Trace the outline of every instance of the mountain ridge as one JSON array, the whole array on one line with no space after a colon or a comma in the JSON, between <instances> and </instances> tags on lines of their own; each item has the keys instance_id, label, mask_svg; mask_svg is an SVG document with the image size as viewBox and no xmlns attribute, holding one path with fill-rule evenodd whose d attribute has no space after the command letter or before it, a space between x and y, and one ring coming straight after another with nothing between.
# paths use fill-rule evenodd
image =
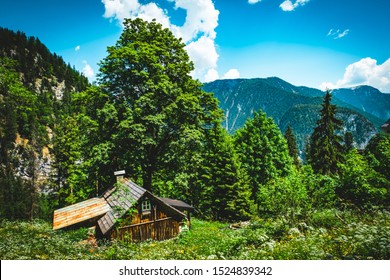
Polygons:
<instances>
[{"instance_id":1,"label":"mountain ridge","mask_svg":"<svg viewBox=\"0 0 390 280\"><path fill-rule=\"evenodd\" d=\"M219 80L204 84L204 91L213 92L225 114L225 118L223 122L225 128L231 133L243 126L246 120L252 116L255 111L262 110L270 117L272 117L281 130L284 132L288 125L291 125L296 134L300 150L303 150L308 137L314 128L319 115L324 92L320 90L304 86L295 86L277 77L271 77L267 78L263 78ZM368 106L369 110L364 110L358 107L361 105L357 102L353 103L345 98L339 98L333 94L332 103L336 105L339 109L338 115L344 122L343 132L349 131L353 132L355 139L355 145L359 148L364 148L370 138L377 133L379 128L385 121L385 117L387 113L386 106L382 106L376 115L372 114L373 109L372 105ZM379 97L388 96L382 93ZM374 101L384 103L388 101Z\"/></svg>"}]
</instances>

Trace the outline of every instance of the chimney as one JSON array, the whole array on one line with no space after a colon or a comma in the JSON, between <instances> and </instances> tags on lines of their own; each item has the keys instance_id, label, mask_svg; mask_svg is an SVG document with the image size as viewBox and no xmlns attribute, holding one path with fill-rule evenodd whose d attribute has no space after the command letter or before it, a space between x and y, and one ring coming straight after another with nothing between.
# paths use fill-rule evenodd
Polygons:
<instances>
[{"instance_id":1,"label":"chimney","mask_svg":"<svg viewBox=\"0 0 390 280\"><path fill-rule=\"evenodd\" d=\"M118 170L120 171L115 171L114 174L116 177L116 179L117 183L121 182L124 178L125 172L125 170Z\"/></svg>"}]
</instances>

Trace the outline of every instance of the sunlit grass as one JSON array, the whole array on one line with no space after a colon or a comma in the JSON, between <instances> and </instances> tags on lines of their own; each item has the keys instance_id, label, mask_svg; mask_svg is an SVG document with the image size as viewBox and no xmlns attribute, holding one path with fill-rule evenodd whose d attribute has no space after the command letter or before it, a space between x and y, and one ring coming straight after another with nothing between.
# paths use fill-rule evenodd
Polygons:
<instances>
[{"instance_id":1,"label":"sunlit grass","mask_svg":"<svg viewBox=\"0 0 390 280\"><path fill-rule=\"evenodd\" d=\"M314 211L302 220L293 222L284 217L277 217L252 221L251 225L241 229L233 230L229 228L230 224L193 219L191 229L183 232L176 238L159 242L155 241L150 241L139 243L127 243L116 241L103 241L93 242L86 229L53 231L50 224L44 221L20 222L0 221L0 259L81 259L133 259L144 260L149 259L156 260L183 259L187 260L204 259L345 259L390 259L390 213L378 211L370 214L358 214L348 211L331 210Z\"/></svg>"}]
</instances>

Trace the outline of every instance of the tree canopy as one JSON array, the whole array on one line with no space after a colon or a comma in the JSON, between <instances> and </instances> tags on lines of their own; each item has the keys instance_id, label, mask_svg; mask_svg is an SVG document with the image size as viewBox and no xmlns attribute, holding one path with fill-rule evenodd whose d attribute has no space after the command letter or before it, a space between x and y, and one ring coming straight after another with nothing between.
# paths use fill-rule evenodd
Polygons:
<instances>
[{"instance_id":1,"label":"tree canopy","mask_svg":"<svg viewBox=\"0 0 390 280\"><path fill-rule=\"evenodd\" d=\"M99 83L106 92L113 97L120 116L119 125L121 130L118 134L118 146L126 150L133 150L133 162L139 165L143 186L148 189L152 189L153 177L158 170L167 169L172 165L175 158L170 155L175 143L190 133L196 133L208 127L221 115L215 98L201 89L201 84L190 76L193 66L181 40L175 37L169 29L165 29L156 21L148 22L138 19L127 19L124 23L124 30L116 45L108 48L108 56L101 62L100 67Z\"/></svg>"}]
</instances>

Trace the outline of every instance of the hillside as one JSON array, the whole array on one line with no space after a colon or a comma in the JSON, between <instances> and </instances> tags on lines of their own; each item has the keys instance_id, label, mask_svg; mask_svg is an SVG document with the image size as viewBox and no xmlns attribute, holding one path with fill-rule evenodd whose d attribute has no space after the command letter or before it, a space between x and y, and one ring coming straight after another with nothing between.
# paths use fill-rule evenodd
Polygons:
<instances>
[{"instance_id":1,"label":"hillside","mask_svg":"<svg viewBox=\"0 0 390 280\"><path fill-rule=\"evenodd\" d=\"M243 126L247 118L251 117L254 111L263 110L268 116L272 117L281 130L284 132L288 125L291 125L298 139L298 145L302 151L306 139L313 129L318 118L319 109L322 102L323 91L306 87L297 87L279 78L272 77L263 79L259 78L253 79L220 80L205 84L204 89L209 92L213 92L220 102L220 107L224 110L225 114L224 126L231 133ZM341 100L335 97L332 102L339 107L339 117L345 122L344 131L352 131L357 147L362 148L366 145L369 139L377 132L377 128L384 122L384 118L380 118L377 116L385 116L390 110L386 110L384 105L377 110L378 114L372 115L369 110L364 111L358 108L364 107L366 103L351 102L348 98ZM388 96L383 93L384 99ZM381 102L377 100L376 103Z\"/></svg>"},{"instance_id":2,"label":"hillside","mask_svg":"<svg viewBox=\"0 0 390 280\"><path fill-rule=\"evenodd\" d=\"M57 173L54 166L59 163L55 156L58 152L56 144L58 132L63 132L59 125L62 119L66 118L71 110L70 101L74 92L85 90L89 83L87 79L68 64L59 56L50 52L37 38L27 36L23 33L0 28L0 148L0 198L5 202L0 209L0 216L5 215L23 218L29 217L33 218L36 213L40 193L47 193L47 188L60 183L56 181Z\"/></svg>"},{"instance_id":3,"label":"hillside","mask_svg":"<svg viewBox=\"0 0 390 280\"><path fill-rule=\"evenodd\" d=\"M64 93L84 90L89 83L87 78L74 69L70 64L66 64L62 58L55 53L51 53L49 49L37 38L29 36L20 31L16 32L0 27L0 58L6 57L16 61L15 71L19 73L23 85L29 89L37 93L47 92L52 92L57 99L62 99Z\"/></svg>"}]
</instances>

